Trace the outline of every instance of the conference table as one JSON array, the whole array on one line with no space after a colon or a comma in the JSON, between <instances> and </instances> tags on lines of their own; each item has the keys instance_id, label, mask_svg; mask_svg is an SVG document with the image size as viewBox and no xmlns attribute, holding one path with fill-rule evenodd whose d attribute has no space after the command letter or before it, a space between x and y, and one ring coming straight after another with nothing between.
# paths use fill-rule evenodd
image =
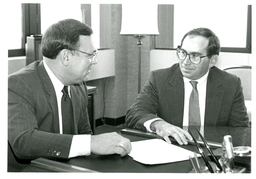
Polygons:
<instances>
[{"instance_id":1,"label":"conference table","mask_svg":"<svg viewBox=\"0 0 256 179\"><path fill-rule=\"evenodd\" d=\"M181 161L172 163L152 165L143 164L136 161L128 155L123 157L115 154L111 155L104 155L104 156L92 154L89 156L83 156L70 159L61 160L40 158L33 160L24 170L24 172L93 172L118 173L186 173L191 172L192 166L189 160ZM239 146L251 146L251 127L205 127L200 128L201 133L211 146L212 151L220 150L224 135L232 135L232 142L234 147ZM159 137L154 134L139 131L131 129L123 129L119 131L121 135L128 138L132 141L137 141L151 139ZM235 165L241 167L245 169L245 173L251 173L251 156L245 156L241 157L235 156ZM181 147L191 151L198 151L196 147L192 142L187 145L183 145L179 147ZM195 129L192 127L188 128L195 134ZM172 139L172 144L180 146ZM170 155L174 155L171 152L170 150ZM198 140L201 145L199 138Z\"/></svg>"}]
</instances>

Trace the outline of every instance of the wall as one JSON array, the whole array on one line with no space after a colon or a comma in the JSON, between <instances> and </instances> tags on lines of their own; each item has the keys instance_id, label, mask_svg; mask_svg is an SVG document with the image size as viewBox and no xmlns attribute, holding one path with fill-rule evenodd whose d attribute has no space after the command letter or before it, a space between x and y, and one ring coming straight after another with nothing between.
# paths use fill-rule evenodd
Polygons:
<instances>
[{"instance_id":1,"label":"wall","mask_svg":"<svg viewBox=\"0 0 256 179\"><path fill-rule=\"evenodd\" d=\"M116 73L115 78L113 84L115 87L113 90L115 91L113 99L109 105L112 110L106 111L105 117L115 118L119 118L125 116L127 110L131 105L134 101L137 96L138 92L137 93L138 85L138 60L139 56L137 44L137 39L132 36L126 36L120 35L121 27L121 4L112 5L112 44L116 52ZM142 59L141 82L141 86L143 86L147 79L149 72L149 66L150 62L149 57L151 45L150 37L145 37L147 38L142 39L143 43L141 50Z\"/></svg>"},{"instance_id":2,"label":"wall","mask_svg":"<svg viewBox=\"0 0 256 179\"><path fill-rule=\"evenodd\" d=\"M115 50L113 49L108 49L104 50L99 50L98 52L97 59L98 63L91 68L93 69L91 72L89 76L89 81L97 79L99 79L107 77L115 76ZM24 56L19 56L21 57L16 57L8 58L8 74L10 74L26 66L26 57ZM107 65L107 69L106 67Z\"/></svg>"},{"instance_id":3,"label":"wall","mask_svg":"<svg viewBox=\"0 0 256 179\"><path fill-rule=\"evenodd\" d=\"M8 75L19 70L20 69L26 66L26 57L20 56L22 57L17 57L9 58L8 61Z\"/></svg>"},{"instance_id":4,"label":"wall","mask_svg":"<svg viewBox=\"0 0 256 179\"><path fill-rule=\"evenodd\" d=\"M113 49L107 49L105 50L99 50L96 59L97 57L97 64L92 66L91 72L90 72L89 76L88 81L91 81L97 79L105 78L113 76L115 76L115 50Z\"/></svg>"},{"instance_id":5,"label":"wall","mask_svg":"<svg viewBox=\"0 0 256 179\"><path fill-rule=\"evenodd\" d=\"M229 68L227 67L239 66L248 65L252 66L252 56L251 54L241 53L233 53L221 52L219 58L219 59L216 65L217 66L222 69Z\"/></svg>"},{"instance_id":6,"label":"wall","mask_svg":"<svg viewBox=\"0 0 256 179\"><path fill-rule=\"evenodd\" d=\"M114 123L116 119L124 118L127 110L133 102L137 96L138 82L138 48L136 44L137 40L132 36L124 36L120 35L121 25L121 11L122 7L121 4L113 4L108 7L111 11L111 13L106 13L111 16L106 18L111 22L105 23L111 26L111 33L110 31L111 41L108 48L115 49L115 77L93 81L90 81L86 84L97 86L98 90L97 95L102 97L98 100L102 102L98 104L95 114L95 119L104 118L102 117L113 119ZM149 64L150 40L149 36L143 39L142 54L142 72L141 87L145 83L149 73Z\"/></svg>"}]
</instances>

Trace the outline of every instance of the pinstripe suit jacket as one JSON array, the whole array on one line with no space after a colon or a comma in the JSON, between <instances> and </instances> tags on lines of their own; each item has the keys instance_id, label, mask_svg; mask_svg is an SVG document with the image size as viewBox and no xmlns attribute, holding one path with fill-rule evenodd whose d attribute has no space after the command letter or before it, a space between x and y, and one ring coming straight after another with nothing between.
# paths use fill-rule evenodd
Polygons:
<instances>
[{"instance_id":1,"label":"pinstripe suit jacket","mask_svg":"<svg viewBox=\"0 0 256 179\"><path fill-rule=\"evenodd\" d=\"M59 134L59 124L57 100L53 85L46 71L42 62L37 61L33 63L21 70L13 74L8 77L8 141L17 157L23 159L33 159L39 157L49 157L66 158L68 157L72 139L72 135ZM80 134L91 133L90 125L87 110L87 90L85 84L71 85L72 102L74 114L74 118L75 134Z\"/></svg>"},{"instance_id":2,"label":"pinstripe suit jacket","mask_svg":"<svg viewBox=\"0 0 256 179\"><path fill-rule=\"evenodd\" d=\"M148 120L159 117L170 123L180 127L182 127L183 121L184 99L184 86L183 77L178 64L175 64L171 67L166 69L162 69L151 72L150 76L142 91L138 96L135 102L127 112L126 119L126 124L128 127L142 130L146 130L143 124ZM212 67L209 72L207 84L205 116L204 126L248 126L248 121L249 121L244 101L240 79L237 77L219 69L216 67Z\"/></svg>"}]
</instances>

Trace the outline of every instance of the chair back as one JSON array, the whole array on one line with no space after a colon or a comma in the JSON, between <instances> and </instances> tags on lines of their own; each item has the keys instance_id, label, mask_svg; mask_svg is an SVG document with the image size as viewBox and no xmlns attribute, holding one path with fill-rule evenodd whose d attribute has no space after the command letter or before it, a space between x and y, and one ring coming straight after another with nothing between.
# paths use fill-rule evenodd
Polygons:
<instances>
[{"instance_id":1,"label":"chair back","mask_svg":"<svg viewBox=\"0 0 256 179\"><path fill-rule=\"evenodd\" d=\"M251 68L253 67L249 66L240 66L236 67L232 67L224 69L226 71L230 73L234 74L240 78L241 80L241 84L243 88L243 92L245 100L251 100Z\"/></svg>"}]
</instances>

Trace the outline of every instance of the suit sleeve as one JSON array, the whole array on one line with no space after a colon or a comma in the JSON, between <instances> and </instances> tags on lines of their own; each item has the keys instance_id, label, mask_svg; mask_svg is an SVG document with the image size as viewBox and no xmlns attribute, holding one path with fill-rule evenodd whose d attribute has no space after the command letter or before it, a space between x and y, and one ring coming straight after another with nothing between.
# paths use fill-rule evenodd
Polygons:
<instances>
[{"instance_id":1,"label":"suit sleeve","mask_svg":"<svg viewBox=\"0 0 256 179\"><path fill-rule=\"evenodd\" d=\"M34 159L40 157L69 158L68 157L71 143L72 139L72 135L63 135L56 133L52 133L53 129L51 128L53 119L52 120L52 115L49 110L50 106L48 101L44 97L43 93L36 91L40 89L40 83L38 80L31 78L22 78L17 75L16 77L9 77L8 82L8 141L12 148L16 156L21 159ZM39 131L39 125L42 126Z\"/></svg>"},{"instance_id":2,"label":"suit sleeve","mask_svg":"<svg viewBox=\"0 0 256 179\"><path fill-rule=\"evenodd\" d=\"M134 103L128 110L126 116L126 125L127 127L141 130L146 131L146 129L143 124L147 121L151 119L158 118L157 114L158 106L158 97L154 74L152 71L143 89L136 99Z\"/></svg>"}]
</instances>

